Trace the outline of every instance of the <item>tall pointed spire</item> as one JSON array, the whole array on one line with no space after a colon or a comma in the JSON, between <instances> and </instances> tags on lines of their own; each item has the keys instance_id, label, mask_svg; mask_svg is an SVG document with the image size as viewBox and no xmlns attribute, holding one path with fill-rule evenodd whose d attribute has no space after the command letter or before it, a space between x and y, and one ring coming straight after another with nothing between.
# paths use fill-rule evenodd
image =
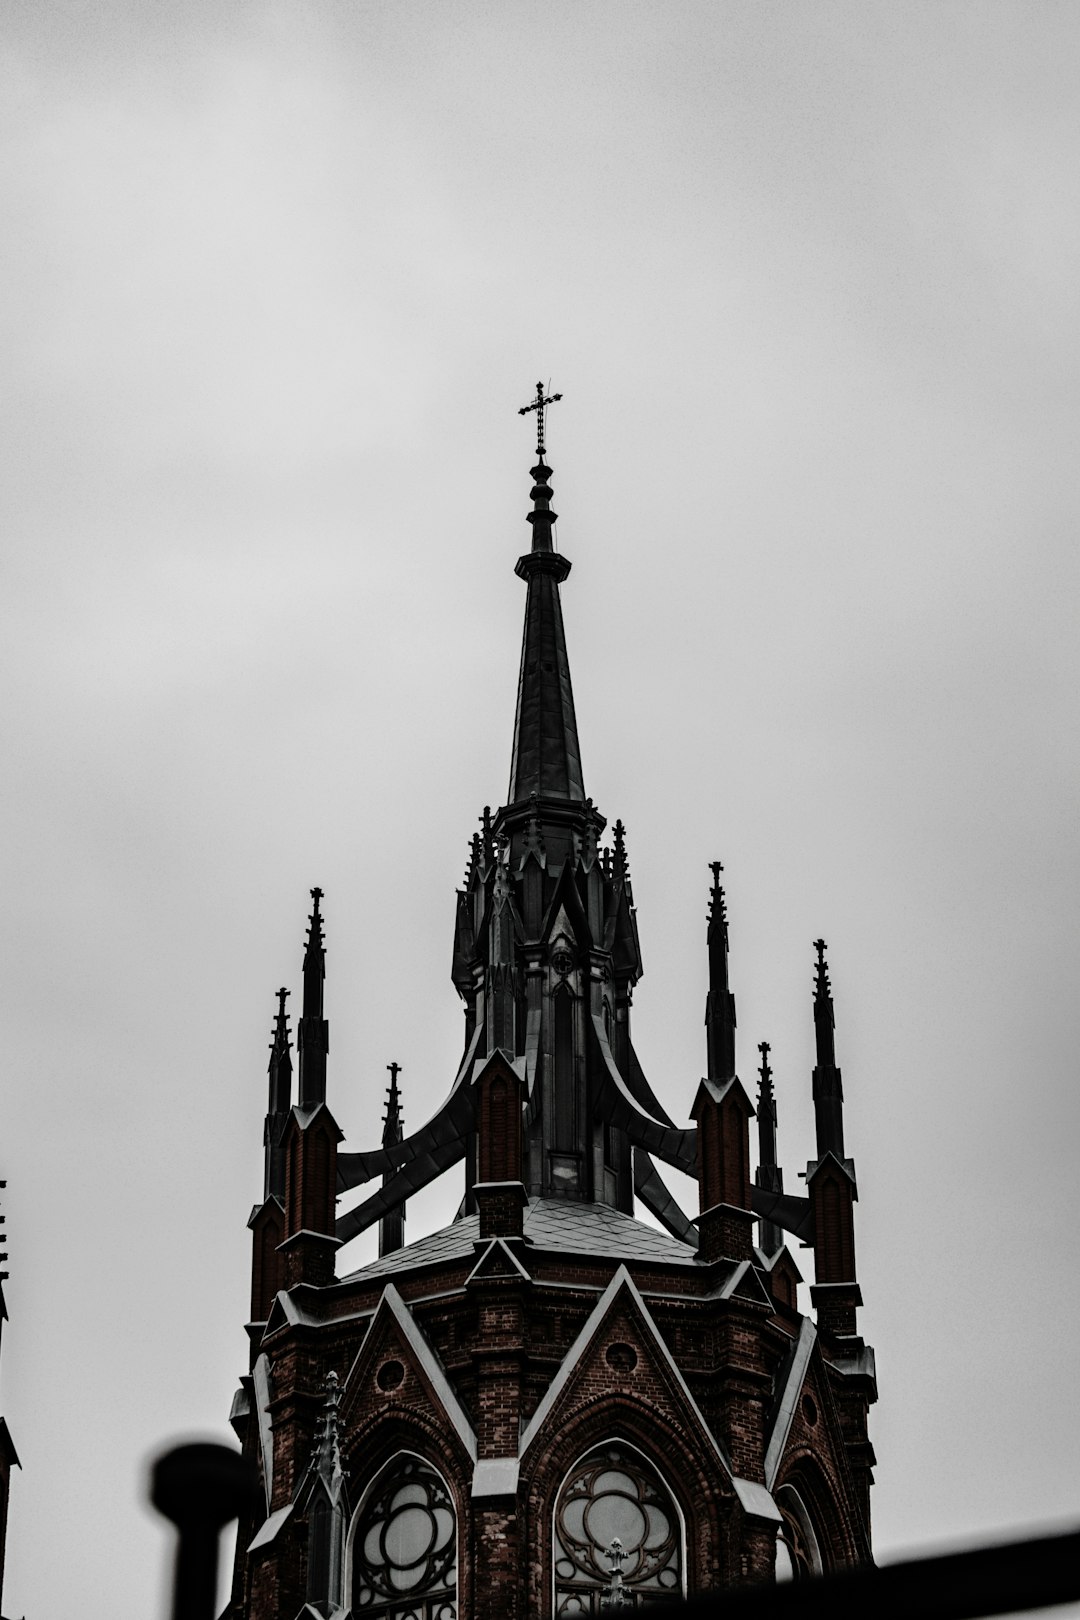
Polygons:
<instances>
[{"instance_id":1,"label":"tall pointed spire","mask_svg":"<svg viewBox=\"0 0 1080 1620\"><path fill-rule=\"evenodd\" d=\"M270 1050L271 1054L268 1068L269 1080L269 1113L274 1114L287 1113L291 1105L291 1080L292 1072L291 1047L285 1003L290 994L288 988L282 987L277 991L278 1007Z\"/></svg>"},{"instance_id":2,"label":"tall pointed spire","mask_svg":"<svg viewBox=\"0 0 1080 1620\"><path fill-rule=\"evenodd\" d=\"M309 1108L326 1101L326 1064L328 1049L328 1024L323 1015L323 993L325 973L325 954L320 906L323 891L317 887L310 891L313 902L303 966L303 994L302 1015L298 1026L299 1080L299 1102L301 1107Z\"/></svg>"},{"instance_id":3,"label":"tall pointed spire","mask_svg":"<svg viewBox=\"0 0 1080 1620\"><path fill-rule=\"evenodd\" d=\"M288 1021L285 1004L290 992L282 986L277 992L278 1006L268 1065L269 1097L264 1133L265 1160L264 1199L272 1196L283 1200L285 1191L285 1158L283 1139L291 1105L292 1067Z\"/></svg>"},{"instance_id":4,"label":"tall pointed spire","mask_svg":"<svg viewBox=\"0 0 1080 1620\"><path fill-rule=\"evenodd\" d=\"M835 1019L826 957L826 942L820 938L814 942L817 958L815 966L814 1011L816 1046L816 1063L813 1072L813 1087L818 1159L831 1152L842 1161L844 1157L843 1101L841 1073L835 1062Z\"/></svg>"},{"instance_id":5,"label":"tall pointed spire","mask_svg":"<svg viewBox=\"0 0 1080 1620\"><path fill-rule=\"evenodd\" d=\"M707 937L709 965L709 987L706 1009L707 1047L707 1073L709 1079L722 1083L735 1076L735 1037L736 1021L734 996L730 993L728 971L728 926L724 891L719 880L723 867L722 862L714 861L710 865L713 876L713 884L710 900Z\"/></svg>"},{"instance_id":6,"label":"tall pointed spire","mask_svg":"<svg viewBox=\"0 0 1080 1620\"><path fill-rule=\"evenodd\" d=\"M552 469L544 461L543 407L562 396L545 396L539 383L536 401L522 411L538 410L538 463L531 469L533 510L527 517L532 529L531 551L519 558L514 571L528 584L508 805L513 806L537 796L583 803L585 796L574 705L558 587L571 570L569 560L554 550L553 527L557 514L551 510L552 490L549 481Z\"/></svg>"},{"instance_id":7,"label":"tall pointed spire","mask_svg":"<svg viewBox=\"0 0 1080 1620\"><path fill-rule=\"evenodd\" d=\"M777 1118L771 1068L767 1057L771 1049L768 1042L764 1041L757 1047L761 1056L757 1108L759 1163L755 1178L756 1185L771 1192L781 1193L783 1189L783 1177L777 1161L776 1124ZM783 1246L783 1230L773 1222L763 1219L759 1223L760 1249L769 1258Z\"/></svg>"}]
</instances>

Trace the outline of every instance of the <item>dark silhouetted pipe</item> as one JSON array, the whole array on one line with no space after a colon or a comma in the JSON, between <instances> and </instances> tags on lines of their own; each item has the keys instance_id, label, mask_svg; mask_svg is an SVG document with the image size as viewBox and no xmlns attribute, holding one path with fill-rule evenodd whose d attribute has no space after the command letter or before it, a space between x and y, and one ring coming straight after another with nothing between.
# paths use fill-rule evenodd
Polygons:
<instances>
[{"instance_id":1,"label":"dark silhouetted pipe","mask_svg":"<svg viewBox=\"0 0 1080 1620\"><path fill-rule=\"evenodd\" d=\"M193 1443L179 1446L163 1454L152 1467L151 1500L156 1509L177 1526L178 1531L172 1620L215 1620L217 1573L220 1533L225 1524L249 1510L258 1484L248 1460L228 1446L211 1443Z\"/></svg>"}]
</instances>

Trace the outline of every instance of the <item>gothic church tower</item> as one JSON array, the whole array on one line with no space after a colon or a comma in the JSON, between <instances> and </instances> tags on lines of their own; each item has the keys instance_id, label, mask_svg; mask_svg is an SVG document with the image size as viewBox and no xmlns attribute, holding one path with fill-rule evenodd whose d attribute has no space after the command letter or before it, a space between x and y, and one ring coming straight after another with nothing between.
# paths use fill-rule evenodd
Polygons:
<instances>
[{"instance_id":1,"label":"gothic church tower","mask_svg":"<svg viewBox=\"0 0 1080 1620\"><path fill-rule=\"evenodd\" d=\"M527 591L508 801L475 834L456 908L452 976L465 1008L465 1045L442 1108L413 1135L404 1134L395 1065L381 1142L347 1154L328 1104L322 892L313 889L296 1042L296 1099L286 991L280 991L271 1047L263 1199L254 1211L249 1370L234 1401L232 1424L262 1474L265 1510L240 1530L230 1613L237 1620L291 1620L299 1614L384 1620L547 1620L668 1601L726 1585L857 1565L870 1559L868 1408L876 1395L873 1351L860 1338L853 1228L855 1168L844 1147L842 1090L824 942L818 941L814 992L816 1145L804 1197L785 1193L776 1150L776 1104L765 1042L755 1102L738 1074L725 899L716 862L709 905L705 1077L680 1100L692 1123L675 1124L652 1089L633 1048L630 1008L642 970L624 828L608 824L585 790L559 593L571 564L554 546L551 471L544 459L542 390L538 389L538 463L532 470L531 546L515 565ZM456 1164L465 1169L459 1217L446 1229L405 1244L406 1199ZM813 1318L799 1314L791 1236L814 1249ZM663 1184L661 1164L696 1178L700 1209L690 1220ZM378 1224L379 1259L352 1271L338 1249ZM373 1190L339 1217L335 1199L365 1185ZM662 1228L634 1219L637 1202Z\"/></svg>"}]
</instances>

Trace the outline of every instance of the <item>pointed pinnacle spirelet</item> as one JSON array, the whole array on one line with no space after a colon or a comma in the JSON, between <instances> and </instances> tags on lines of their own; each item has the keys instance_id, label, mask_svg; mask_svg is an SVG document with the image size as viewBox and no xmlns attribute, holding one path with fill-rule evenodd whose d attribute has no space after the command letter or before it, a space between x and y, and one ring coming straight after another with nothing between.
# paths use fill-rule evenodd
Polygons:
<instances>
[{"instance_id":1,"label":"pointed pinnacle spirelet","mask_svg":"<svg viewBox=\"0 0 1080 1620\"><path fill-rule=\"evenodd\" d=\"M382 1144L385 1149L394 1146L403 1141L403 1123L400 1094L398 1086L398 1077L402 1067L394 1061L386 1066L391 1076L387 1091Z\"/></svg>"}]
</instances>

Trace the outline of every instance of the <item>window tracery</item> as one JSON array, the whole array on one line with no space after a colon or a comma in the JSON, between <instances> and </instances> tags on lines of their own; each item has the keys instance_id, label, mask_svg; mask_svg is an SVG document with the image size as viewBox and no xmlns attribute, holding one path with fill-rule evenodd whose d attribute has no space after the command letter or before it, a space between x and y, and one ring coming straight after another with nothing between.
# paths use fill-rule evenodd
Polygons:
<instances>
[{"instance_id":1,"label":"window tracery","mask_svg":"<svg viewBox=\"0 0 1080 1620\"><path fill-rule=\"evenodd\" d=\"M783 1485L776 1493L776 1502L783 1518L777 1534L775 1573L776 1582L800 1580L822 1573L823 1567L818 1540L804 1503L798 1491L792 1485Z\"/></svg>"},{"instance_id":2,"label":"window tracery","mask_svg":"<svg viewBox=\"0 0 1080 1620\"><path fill-rule=\"evenodd\" d=\"M681 1524L674 1501L658 1475L630 1446L610 1442L591 1451L574 1466L560 1490L555 1511L553 1554L556 1620L603 1614L683 1596Z\"/></svg>"},{"instance_id":3,"label":"window tracery","mask_svg":"<svg viewBox=\"0 0 1080 1620\"><path fill-rule=\"evenodd\" d=\"M387 1464L357 1515L352 1538L351 1595L353 1620L369 1615L382 1620L457 1620L457 1522L453 1502L444 1480L427 1462L404 1453Z\"/></svg>"}]
</instances>

